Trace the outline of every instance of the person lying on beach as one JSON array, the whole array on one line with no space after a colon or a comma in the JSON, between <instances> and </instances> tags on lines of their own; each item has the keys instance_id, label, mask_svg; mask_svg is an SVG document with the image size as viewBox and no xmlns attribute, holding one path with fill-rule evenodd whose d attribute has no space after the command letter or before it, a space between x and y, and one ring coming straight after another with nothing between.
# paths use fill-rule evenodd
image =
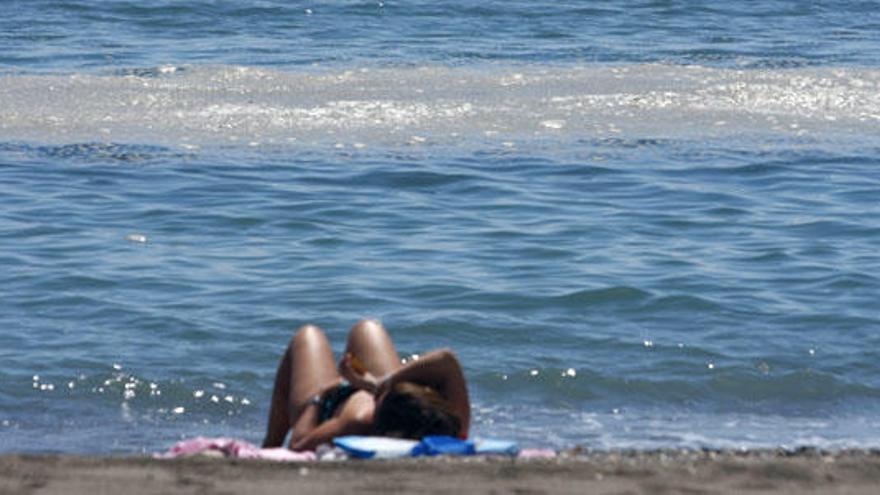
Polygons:
<instances>
[{"instance_id":1,"label":"person lying on beach","mask_svg":"<svg viewBox=\"0 0 880 495\"><path fill-rule=\"evenodd\" d=\"M454 354L447 349L435 350L403 365L388 333L379 322L363 320L353 326L348 336L346 351L337 369L328 339L318 327L309 324L300 328L290 341L277 370L263 447L280 447L292 429L289 448L295 451L313 450L319 445L342 435L370 435L417 439L430 435L447 435L466 439L469 431L470 405L465 379L460 364Z\"/></svg>"}]
</instances>

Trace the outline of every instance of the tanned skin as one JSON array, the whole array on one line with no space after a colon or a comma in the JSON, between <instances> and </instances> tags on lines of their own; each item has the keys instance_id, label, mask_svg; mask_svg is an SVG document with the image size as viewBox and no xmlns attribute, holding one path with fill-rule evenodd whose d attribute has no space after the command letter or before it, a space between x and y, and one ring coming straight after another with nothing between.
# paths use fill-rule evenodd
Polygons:
<instances>
[{"instance_id":1,"label":"tanned skin","mask_svg":"<svg viewBox=\"0 0 880 495\"><path fill-rule=\"evenodd\" d=\"M278 447L283 445L288 434L292 432L287 446L294 451L314 450L318 445L329 442L335 437L347 435L368 435L372 433L374 412L386 393L396 382L407 381L432 387L450 403L451 410L461 421L461 438L467 438L470 420L470 406L467 388L461 365L454 354L448 348L433 351L403 365L388 333L378 321L362 320L353 326L348 336L345 354L337 366L327 337L318 327L311 325L303 326L295 333L281 359L276 375L264 447ZM358 390L341 404L330 419L318 424L319 406L315 400L337 386L345 378Z\"/></svg>"}]
</instances>

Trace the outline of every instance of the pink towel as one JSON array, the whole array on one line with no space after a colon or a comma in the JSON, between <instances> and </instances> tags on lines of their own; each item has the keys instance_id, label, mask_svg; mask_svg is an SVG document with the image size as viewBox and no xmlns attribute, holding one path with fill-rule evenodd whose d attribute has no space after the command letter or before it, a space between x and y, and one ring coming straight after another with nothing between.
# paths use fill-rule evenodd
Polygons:
<instances>
[{"instance_id":1,"label":"pink towel","mask_svg":"<svg viewBox=\"0 0 880 495\"><path fill-rule=\"evenodd\" d=\"M157 454L153 457L164 459L170 459L214 452L220 453L225 457L247 459L258 459L285 462L314 461L316 457L315 452L294 452L284 448L261 448L242 440L221 437L215 438L198 437L179 442L166 452Z\"/></svg>"}]
</instances>

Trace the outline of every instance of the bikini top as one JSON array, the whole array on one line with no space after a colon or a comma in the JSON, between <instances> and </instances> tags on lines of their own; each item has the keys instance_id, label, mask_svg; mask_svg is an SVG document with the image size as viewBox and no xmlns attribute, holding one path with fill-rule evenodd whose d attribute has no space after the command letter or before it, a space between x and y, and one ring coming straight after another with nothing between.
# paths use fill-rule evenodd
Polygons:
<instances>
[{"instance_id":1,"label":"bikini top","mask_svg":"<svg viewBox=\"0 0 880 495\"><path fill-rule=\"evenodd\" d=\"M347 381L343 380L340 384L335 387L324 394L320 404L318 419L319 424L324 422L332 417L338 407L342 405L347 399L358 390Z\"/></svg>"}]
</instances>

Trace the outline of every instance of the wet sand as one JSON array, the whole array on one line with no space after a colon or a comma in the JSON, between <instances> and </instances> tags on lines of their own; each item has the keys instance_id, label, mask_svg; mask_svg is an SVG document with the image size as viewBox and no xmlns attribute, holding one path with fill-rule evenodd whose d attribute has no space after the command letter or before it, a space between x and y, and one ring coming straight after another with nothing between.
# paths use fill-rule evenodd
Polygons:
<instances>
[{"instance_id":1,"label":"wet sand","mask_svg":"<svg viewBox=\"0 0 880 495\"><path fill-rule=\"evenodd\" d=\"M180 494L292 493L323 494L348 493L504 493L527 494L552 493L630 494L722 494L769 493L880 494L880 451L845 451L830 453L810 450L796 452L772 451L741 452L673 451L605 453L573 453L553 459L517 460L502 458L443 458L384 461L350 461L286 464L228 459L194 458L174 460L159 460L137 457L92 457L57 455L0 455L0 494L119 494L132 495L173 493Z\"/></svg>"}]
</instances>

